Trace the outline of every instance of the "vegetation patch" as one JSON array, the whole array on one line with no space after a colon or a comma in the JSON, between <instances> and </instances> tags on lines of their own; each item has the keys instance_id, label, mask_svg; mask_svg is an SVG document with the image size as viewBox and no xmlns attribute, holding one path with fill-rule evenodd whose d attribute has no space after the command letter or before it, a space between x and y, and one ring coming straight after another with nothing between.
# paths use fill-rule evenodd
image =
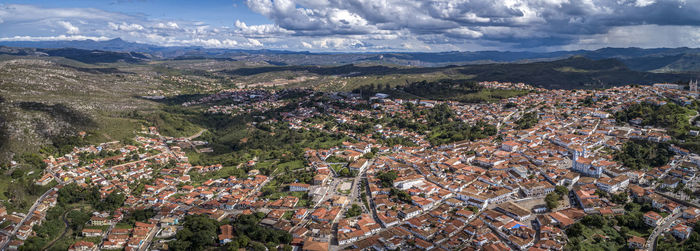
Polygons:
<instances>
[{"instance_id":1,"label":"vegetation patch","mask_svg":"<svg viewBox=\"0 0 700 251\"><path fill-rule=\"evenodd\" d=\"M622 162L626 166L638 170L645 170L649 168L662 166L667 164L674 153L668 149L669 145L665 143L659 143L647 141L636 140L632 140L625 143L620 151L617 151L614 156L615 160Z\"/></svg>"}]
</instances>

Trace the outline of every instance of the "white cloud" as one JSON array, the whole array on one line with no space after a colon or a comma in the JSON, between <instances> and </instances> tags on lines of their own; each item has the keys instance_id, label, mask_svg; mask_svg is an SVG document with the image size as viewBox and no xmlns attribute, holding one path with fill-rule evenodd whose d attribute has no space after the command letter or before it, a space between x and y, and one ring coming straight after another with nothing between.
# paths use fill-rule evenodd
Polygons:
<instances>
[{"instance_id":1,"label":"white cloud","mask_svg":"<svg viewBox=\"0 0 700 251\"><path fill-rule=\"evenodd\" d=\"M264 44L259 41L255 39L249 38L250 39L246 39L248 40L248 44L247 44L248 46L257 47L262 47L263 45Z\"/></svg>"},{"instance_id":2,"label":"white cloud","mask_svg":"<svg viewBox=\"0 0 700 251\"><path fill-rule=\"evenodd\" d=\"M79 34L80 32L79 28L73 25L69 22L65 21L58 21L57 24L66 29L66 33L74 35L75 34Z\"/></svg>"},{"instance_id":3,"label":"white cloud","mask_svg":"<svg viewBox=\"0 0 700 251\"><path fill-rule=\"evenodd\" d=\"M254 25L247 25L246 23L239 20L235 20L234 26L238 29L237 31L243 34L250 35L256 35L263 36L261 35L286 34L291 34L292 32L285 29L281 28L277 25L272 24Z\"/></svg>"},{"instance_id":4,"label":"white cloud","mask_svg":"<svg viewBox=\"0 0 700 251\"><path fill-rule=\"evenodd\" d=\"M153 26L153 27L161 29L178 29L180 28L178 24L175 22L170 22L162 23L164 22L160 22Z\"/></svg>"},{"instance_id":5,"label":"white cloud","mask_svg":"<svg viewBox=\"0 0 700 251\"><path fill-rule=\"evenodd\" d=\"M653 4L657 1L653 0L638 0L635 2L635 6L640 7L645 7Z\"/></svg>"},{"instance_id":6,"label":"white cloud","mask_svg":"<svg viewBox=\"0 0 700 251\"><path fill-rule=\"evenodd\" d=\"M339 37L332 37L328 38L318 39L311 42L316 47L324 49L334 49L338 50L359 49L366 47L365 43L359 40L355 39L350 39Z\"/></svg>"},{"instance_id":7,"label":"white cloud","mask_svg":"<svg viewBox=\"0 0 700 251\"><path fill-rule=\"evenodd\" d=\"M68 36L64 35L60 35L58 36L46 36L42 37L22 36L6 37L0 38L0 41L67 41L82 40L86 40L103 41L111 39L107 37L97 37L77 35L72 35Z\"/></svg>"},{"instance_id":8,"label":"white cloud","mask_svg":"<svg viewBox=\"0 0 700 251\"><path fill-rule=\"evenodd\" d=\"M483 33L476 31L470 29L465 27L458 27L460 28L456 28L447 30L447 34L452 36L466 38L478 38L483 36Z\"/></svg>"},{"instance_id":9,"label":"white cloud","mask_svg":"<svg viewBox=\"0 0 700 251\"><path fill-rule=\"evenodd\" d=\"M539 47L554 46L566 44L577 38L598 34L604 34L612 28L643 24L674 25L688 25L697 26L700 22L694 13L700 12L700 5L686 5L684 0L516 0L373 0L247 0L246 3L251 10L267 17L280 27L298 36L321 37L325 38L342 36L373 35L381 34L385 36L405 37L407 33L422 40L455 42L454 39L461 38L467 43L475 41L485 44L510 44L514 46ZM639 7L655 8L655 12L648 12Z\"/></svg>"},{"instance_id":10,"label":"white cloud","mask_svg":"<svg viewBox=\"0 0 700 251\"><path fill-rule=\"evenodd\" d=\"M44 8L22 4L0 5L0 35L7 41L47 39L68 40L111 38L119 37L129 41L170 46L200 46L214 48L260 48L323 51L433 51L456 50L524 50L562 48L592 48L610 46L676 47L681 46L697 47L700 22L697 14L700 10L696 0L431 0L246 0L247 7L273 21L268 24L252 24L246 20L235 20L227 26L219 26L195 20L158 19L88 8Z\"/></svg>"},{"instance_id":11,"label":"white cloud","mask_svg":"<svg viewBox=\"0 0 700 251\"><path fill-rule=\"evenodd\" d=\"M115 23L111 22L108 22L108 26L112 29L116 31L140 31L144 29L142 25L134 23L129 24L125 22L123 22L120 24Z\"/></svg>"}]
</instances>

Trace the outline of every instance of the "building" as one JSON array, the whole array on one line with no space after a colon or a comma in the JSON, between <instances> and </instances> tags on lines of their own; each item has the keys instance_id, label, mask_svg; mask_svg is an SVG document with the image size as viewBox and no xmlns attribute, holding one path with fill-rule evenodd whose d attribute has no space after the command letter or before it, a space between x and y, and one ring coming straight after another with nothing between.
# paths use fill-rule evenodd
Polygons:
<instances>
[{"instance_id":1,"label":"building","mask_svg":"<svg viewBox=\"0 0 700 251\"><path fill-rule=\"evenodd\" d=\"M309 184L299 183L291 183L289 186L289 191L295 192L296 191L308 191L310 186Z\"/></svg>"},{"instance_id":2,"label":"building","mask_svg":"<svg viewBox=\"0 0 700 251\"><path fill-rule=\"evenodd\" d=\"M520 145L516 142L512 141L506 141L502 143L501 147L504 151L513 152L517 151L517 150L519 146Z\"/></svg>"},{"instance_id":3,"label":"building","mask_svg":"<svg viewBox=\"0 0 700 251\"><path fill-rule=\"evenodd\" d=\"M581 157L577 156L573 162L572 168L573 170L588 176L596 177L600 177L600 176L603 172L602 167L600 166L594 166L593 164L593 160L589 158Z\"/></svg>"},{"instance_id":4,"label":"building","mask_svg":"<svg viewBox=\"0 0 700 251\"><path fill-rule=\"evenodd\" d=\"M348 168L352 171L361 172L368 166L369 162L367 159L359 159L349 164Z\"/></svg>"},{"instance_id":5,"label":"building","mask_svg":"<svg viewBox=\"0 0 700 251\"><path fill-rule=\"evenodd\" d=\"M222 233L218 235L219 242L222 244L225 244L231 241L233 237L233 227L230 225L222 225L220 228L221 232Z\"/></svg>"},{"instance_id":6,"label":"building","mask_svg":"<svg viewBox=\"0 0 700 251\"><path fill-rule=\"evenodd\" d=\"M690 227L686 225L682 224L677 224L676 226L672 227L671 232L672 235L679 239L683 240L687 239L690 235L693 229Z\"/></svg>"},{"instance_id":7,"label":"building","mask_svg":"<svg viewBox=\"0 0 700 251\"><path fill-rule=\"evenodd\" d=\"M54 177L50 174L46 173L48 174L43 175L40 179L35 182L36 185L44 186L49 184L50 182L54 180Z\"/></svg>"},{"instance_id":8,"label":"building","mask_svg":"<svg viewBox=\"0 0 700 251\"><path fill-rule=\"evenodd\" d=\"M629 248L633 250L638 249L643 249L646 243L646 239L643 238L638 236L632 236L627 241L628 245L628 249Z\"/></svg>"},{"instance_id":9,"label":"building","mask_svg":"<svg viewBox=\"0 0 700 251\"><path fill-rule=\"evenodd\" d=\"M697 217L700 216L700 209L693 207L692 207L685 209L683 212L682 217L686 219L692 219Z\"/></svg>"},{"instance_id":10,"label":"building","mask_svg":"<svg viewBox=\"0 0 700 251\"><path fill-rule=\"evenodd\" d=\"M545 181L540 181L542 182L532 182L523 184L520 188L521 188L522 193L528 197L535 197L547 195L555 190L555 187L551 184Z\"/></svg>"},{"instance_id":11,"label":"building","mask_svg":"<svg viewBox=\"0 0 700 251\"><path fill-rule=\"evenodd\" d=\"M629 177L625 175L621 175L616 177L611 179L612 178L603 177L601 178L596 181L596 186L602 190L609 193L615 193L621 189L623 189L627 187L629 183Z\"/></svg>"},{"instance_id":12,"label":"building","mask_svg":"<svg viewBox=\"0 0 700 251\"><path fill-rule=\"evenodd\" d=\"M109 218L96 216L92 216L90 220L90 223L91 225L100 226L110 225L111 224L111 220Z\"/></svg>"},{"instance_id":13,"label":"building","mask_svg":"<svg viewBox=\"0 0 700 251\"><path fill-rule=\"evenodd\" d=\"M656 83L652 86L664 89L677 89L679 90L684 88L681 85L668 83ZM689 82L692 83L692 82L693 81Z\"/></svg>"},{"instance_id":14,"label":"building","mask_svg":"<svg viewBox=\"0 0 700 251\"><path fill-rule=\"evenodd\" d=\"M311 238L307 238L304 242L302 249L302 251L328 251L329 249L329 243L327 242L321 242L315 241Z\"/></svg>"},{"instance_id":15,"label":"building","mask_svg":"<svg viewBox=\"0 0 700 251\"><path fill-rule=\"evenodd\" d=\"M85 241L77 241L77 242L70 246L69 251L93 251L97 250L97 246L94 243Z\"/></svg>"},{"instance_id":16,"label":"building","mask_svg":"<svg viewBox=\"0 0 700 251\"><path fill-rule=\"evenodd\" d=\"M698 91L697 84L698 86L698 81L697 79L694 81L690 81L689 84L689 88L691 92L696 92Z\"/></svg>"},{"instance_id":17,"label":"building","mask_svg":"<svg viewBox=\"0 0 700 251\"><path fill-rule=\"evenodd\" d=\"M314 176L313 180L313 184L316 185L322 185L326 183L330 176L328 175L322 174L318 174Z\"/></svg>"},{"instance_id":18,"label":"building","mask_svg":"<svg viewBox=\"0 0 700 251\"><path fill-rule=\"evenodd\" d=\"M495 210L503 213L510 217L519 221L523 221L530 217L531 215L530 211L512 202L508 202L500 204L495 208Z\"/></svg>"},{"instance_id":19,"label":"building","mask_svg":"<svg viewBox=\"0 0 700 251\"><path fill-rule=\"evenodd\" d=\"M650 226L655 227L658 225L663 218L661 215L653 211L648 211L650 212L645 213L643 217L643 219L644 223Z\"/></svg>"},{"instance_id":20,"label":"building","mask_svg":"<svg viewBox=\"0 0 700 251\"><path fill-rule=\"evenodd\" d=\"M95 237L102 236L103 232L101 229L92 229L84 228L82 231L82 236L87 237Z\"/></svg>"}]
</instances>

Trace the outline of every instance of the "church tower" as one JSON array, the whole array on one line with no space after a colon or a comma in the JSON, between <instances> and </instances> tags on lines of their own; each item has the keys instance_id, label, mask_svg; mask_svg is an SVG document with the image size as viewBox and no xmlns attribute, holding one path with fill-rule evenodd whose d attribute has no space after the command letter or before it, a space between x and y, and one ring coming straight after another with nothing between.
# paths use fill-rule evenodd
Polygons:
<instances>
[{"instance_id":1,"label":"church tower","mask_svg":"<svg viewBox=\"0 0 700 251\"><path fill-rule=\"evenodd\" d=\"M691 92L696 92L698 91L697 87L698 83L697 79L694 81L691 80L689 83L689 87Z\"/></svg>"}]
</instances>

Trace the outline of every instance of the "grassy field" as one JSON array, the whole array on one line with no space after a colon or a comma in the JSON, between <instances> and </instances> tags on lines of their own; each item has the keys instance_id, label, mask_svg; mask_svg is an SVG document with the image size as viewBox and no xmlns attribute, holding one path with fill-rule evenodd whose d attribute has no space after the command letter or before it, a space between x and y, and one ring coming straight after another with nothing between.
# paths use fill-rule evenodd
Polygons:
<instances>
[{"instance_id":1,"label":"grassy field","mask_svg":"<svg viewBox=\"0 0 700 251\"><path fill-rule=\"evenodd\" d=\"M286 168L291 171L299 170L300 169L304 168L304 165L302 160L298 160L294 161L281 163L277 166L282 169Z\"/></svg>"},{"instance_id":2,"label":"grassy field","mask_svg":"<svg viewBox=\"0 0 700 251\"><path fill-rule=\"evenodd\" d=\"M31 190L26 188L29 186L33 186L34 181L42 176L42 169L27 166L5 172L6 175L0 176L0 200L6 208L8 212L19 212L26 213L36 200L42 194L52 187L56 183L49 184L45 186L37 186ZM24 173L21 177L16 179L12 177L11 173L18 172ZM14 197L14 201L9 200Z\"/></svg>"}]
</instances>

